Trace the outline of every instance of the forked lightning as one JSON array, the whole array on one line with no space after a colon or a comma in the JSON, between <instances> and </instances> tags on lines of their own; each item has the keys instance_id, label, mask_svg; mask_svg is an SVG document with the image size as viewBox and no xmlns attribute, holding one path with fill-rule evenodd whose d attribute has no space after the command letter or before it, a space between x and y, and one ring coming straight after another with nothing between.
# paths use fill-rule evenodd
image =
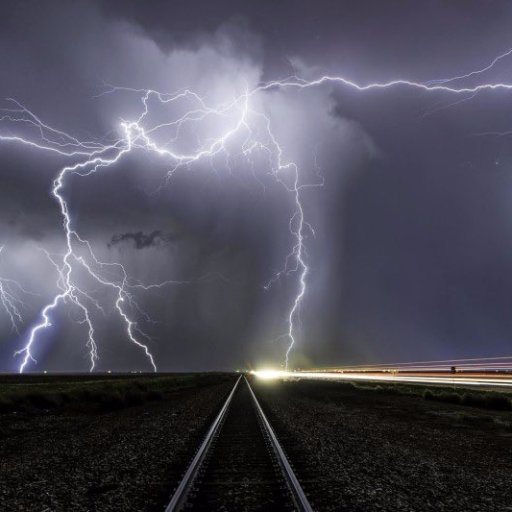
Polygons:
<instances>
[{"instance_id":1,"label":"forked lightning","mask_svg":"<svg viewBox=\"0 0 512 512\"><path fill-rule=\"evenodd\" d=\"M98 287L110 291L113 298L110 305L124 324L128 340L143 352L151 369L157 370L148 339L135 318L141 311L133 295L135 289L149 289L166 285L173 281L145 285L132 281L121 263L106 263L98 259L90 243L78 233L73 223L65 193L66 184L74 177L83 178L119 163L126 154L137 151L155 153L169 162L167 177L198 163L222 157L228 167L235 158L248 158L250 154L259 152L264 156L277 183L289 193L293 207L289 227L293 243L282 270L268 281L266 288L284 275L297 274L297 290L290 305L285 336L289 340L285 354L285 367L288 368L290 355L297 339L300 308L307 291L308 264L305 249L308 230L313 230L306 220L302 199L303 186L297 163L284 159L282 147L273 132L271 115L256 109L254 99L259 95L271 94L274 89L308 89L330 83L364 92L380 89L406 87L438 94L475 96L483 91L512 90L512 83L482 83L463 85L468 80L474 81L512 53L512 49L493 59L491 63L475 71L445 79L420 82L398 79L390 81L361 84L341 76L325 75L308 81L297 76L261 84L217 105L209 105L208 100L189 88L171 95L153 90L108 87L103 94L115 94L123 90L141 101L140 116L122 121L117 140L108 142L99 140L84 141L46 124L31 111L13 100L12 107L3 111L0 120L6 128L0 136L0 141L24 145L32 149L54 153L67 161L54 178L52 194L60 210L66 242L65 253L58 258L46 253L55 269L58 292L42 309L39 320L33 325L17 355L21 357L19 371L23 372L34 359L34 348L42 331L51 327L55 310L61 306L74 307L86 329L91 372L95 367L99 356L94 324L94 314L105 312L105 302L79 284L78 275L85 272ZM18 283L0 277L0 303L15 329L20 326L22 319L20 309L22 302L18 295L27 293ZM178 104L185 112L161 122L162 118ZM192 129L196 142L192 149L184 141Z\"/></svg>"}]
</instances>

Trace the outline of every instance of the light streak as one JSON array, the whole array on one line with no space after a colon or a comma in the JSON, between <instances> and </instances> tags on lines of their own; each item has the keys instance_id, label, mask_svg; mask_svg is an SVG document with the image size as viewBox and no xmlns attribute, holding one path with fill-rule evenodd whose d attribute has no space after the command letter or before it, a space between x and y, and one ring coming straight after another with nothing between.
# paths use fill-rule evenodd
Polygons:
<instances>
[{"instance_id":1,"label":"light streak","mask_svg":"<svg viewBox=\"0 0 512 512\"><path fill-rule=\"evenodd\" d=\"M346 365L336 368L325 368L326 371L354 370L358 371L375 369L379 370L397 368L401 369L414 368L427 365L438 367L452 367L450 366L463 367L475 365L483 367L487 365L505 364L509 361L512 366L512 355L508 356L483 357L473 358L466 358L416 361L406 362L372 363L350 365Z\"/></svg>"},{"instance_id":2,"label":"light streak","mask_svg":"<svg viewBox=\"0 0 512 512\"><path fill-rule=\"evenodd\" d=\"M508 388L512 388L512 378L505 377L501 378L480 377L455 377L448 373L442 376L414 375L414 376L395 374L370 374L350 372L339 373L329 372L319 372L272 370L258 370L250 373L263 380L298 380L350 381L375 382L393 383L396 384L404 383L421 384L432 384L448 386L473 387L483 387L488 388L493 387Z\"/></svg>"},{"instance_id":3,"label":"light streak","mask_svg":"<svg viewBox=\"0 0 512 512\"><path fill-rule=\"evenodd\" d=\"M0 121L36 130L38 136L34 138L8 133L0 135L0 141L20 144L76 160L61 169L53 183L52 194L60 209L66 241L66 251L61 264L57 264L59 293L42 309L39 322L30 329L27 343L16 353L22 356L20 372L24 371L30 361L34 361L33 348L40 332L51 326L51 315L60 304L74 305L82 314L81 323L87 326L87 339L92 371L98 358L94 327L89 304L103 310L98 301L78 286L75 274L81 268L98 284L115 292L115 300L113 306L124 323L128 340L142 349L155 372L156 365L148 346L135 335L141 330L130 315L129 309L139 310L130 291L135 286L147 290L160 287L167 283L148 285L132 285L123 266L118 263L103 263L97 259L88 241L81 238L72 223L69 205L64 194L66 181L72 176L86 177L119 162L125 155L134 151L144 151L156 154L169 161L170 167L167 177L198 162L209 160L224 155L228 168L233 157L241 156L247 159L251 153L260 151L267 156L273 177L291 194L293 209L289 224L289 231L294 241L283 268L265 285L266 290L277 280L293 273L298 275L297 291L292 300L287 317L287 331L285 335L289 340L285 355L285 367L288 368L290 354L295 345L301 305L306 294L309 269L305 251L306 231L314 231L306 221L301 192L307 186L301 182L298 164L284 159L282 147L272 131L270 115L255 110L251 100L257 95L271 94L273 90L308 89L328 84L338 85L361 92L367 92L397 88L410 88L425 92L463 96L456 104L485 91L511 91L512 84L489 82L457 86L452 83L475 78L492 69L498 62L512 54L512 49L494 58L486 67L459 76L426 82L419 82L402 79L361 84L342 76L324 75L310 81L296 76L260 84L221 104L212 106L194 90L187 89L171 94L148 89L109 86L102 94L113 94L122 90L138 96L142 105L141 114L133 120L123 120L120 126L122 134L118 140L108 142L96 141L82 141L63 131L50 127L29 110L12 99L15 108L5 109ZM185 102L191 106L182 115L164 122L150 123L155 104L162 113L169 105ZM196 130L197 146L192 150L180 151L179 146L186 126ZM201 129L213 119L218 121L218 133L201 134ZM108 278L106 269L118 271L117 279Z\"/></svg>"}]
</instances>

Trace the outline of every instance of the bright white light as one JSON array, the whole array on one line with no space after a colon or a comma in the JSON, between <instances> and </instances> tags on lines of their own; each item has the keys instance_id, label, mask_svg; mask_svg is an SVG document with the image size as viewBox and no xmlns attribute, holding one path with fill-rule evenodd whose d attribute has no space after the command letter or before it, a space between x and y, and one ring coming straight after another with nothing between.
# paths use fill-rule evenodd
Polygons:
<instances>
[{"instance_id":1,"label":"bright white light","mask_svg":"<svg viewBox=\"0 0 512 512\"><path fill-rule=\"evenodd\" d=\"M289 377L293 372L284 371L280 370L266 369L261 370L253 371L251 373L260 379L269 380Z\"/></svg>"},{"instance_id":2,"label":"bright white light","mask_svg":"<svg viewBox=\"0 0 512 512\"><path fill-rule=\"evenodd\" d=\"M343 381L383 382L398 383L437 384L452 386L473 387L501 387L512 388L512 378L471 376L471 375L454 377L452 374L427 376L425 375L420 375L380 374L356 373L346 372L342 373L336 372L296 372L277 370L263 370L251 372L257 377L265 380L276 379L287 379L285 378L316 380Z\"/></svg>"}]
</instances>

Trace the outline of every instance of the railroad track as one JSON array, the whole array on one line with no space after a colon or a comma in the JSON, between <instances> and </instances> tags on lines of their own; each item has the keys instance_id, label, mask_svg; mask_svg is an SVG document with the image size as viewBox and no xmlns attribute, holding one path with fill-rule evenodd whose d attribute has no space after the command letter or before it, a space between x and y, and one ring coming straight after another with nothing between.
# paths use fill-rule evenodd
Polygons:
<instances>
[{"instance_id":1,"label":"railroad track","mask_svg":"<svg viewBox=\"0 0 512 512\"><path fill-rule=\"evenodd\" d=\"M213 511L217 510L232 511L280 511L295 510L310 512L312 509L246 377L240 376L211 426L166 509L166 512L184 510Z\"/></svg>"}]
</instances>

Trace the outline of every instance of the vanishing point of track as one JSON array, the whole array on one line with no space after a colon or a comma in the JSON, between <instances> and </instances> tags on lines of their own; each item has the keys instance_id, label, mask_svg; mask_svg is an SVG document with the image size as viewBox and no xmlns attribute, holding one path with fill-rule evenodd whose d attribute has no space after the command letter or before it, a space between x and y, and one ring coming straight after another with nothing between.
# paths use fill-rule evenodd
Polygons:
<instances>
[{"instance_id":1,"label":"vanishing point of track","mask_svg":"<svg viewBox=\"0 0 512 512\"><path fill-rule=\"evenodd\" d=\"M240 376L212 424L167 507L166 512L182 510L246 510L279 511L296 510L306 512L313 511L281 446L246 377Z\"/></svg>"}]
</instances>

